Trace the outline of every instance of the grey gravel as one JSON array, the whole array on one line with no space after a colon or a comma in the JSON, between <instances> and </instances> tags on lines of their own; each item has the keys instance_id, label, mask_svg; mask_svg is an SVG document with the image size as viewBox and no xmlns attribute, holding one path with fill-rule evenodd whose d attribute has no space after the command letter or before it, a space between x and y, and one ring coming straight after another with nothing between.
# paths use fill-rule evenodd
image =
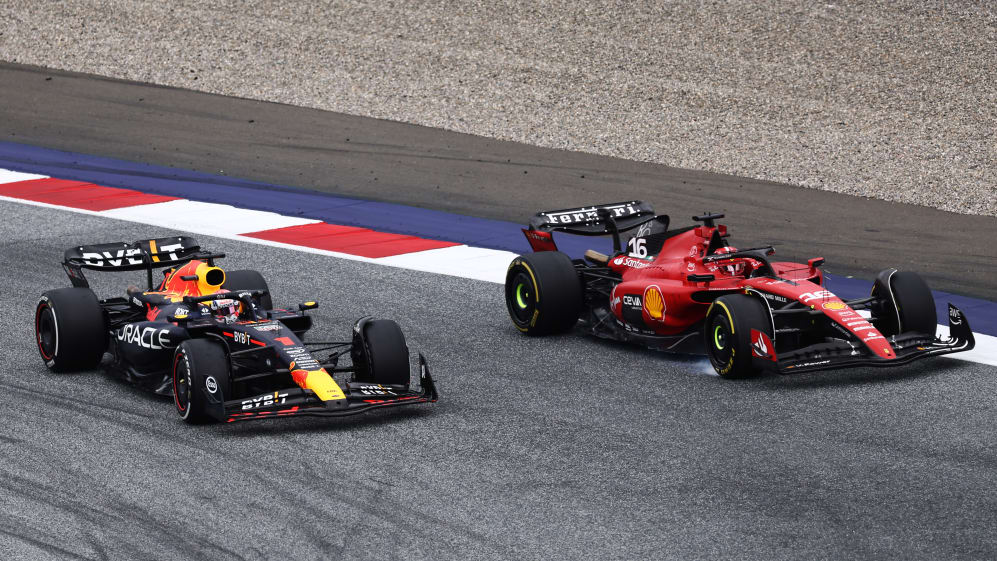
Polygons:
<instances>
[{"instance_id":1,"label":"grey gravel","mask_svg":"<svg viewBox=\"0 0 997 561\"><path fill-rule=\"evenodd\" d=\"M740 175L972 214L997 215L997 147L993 133L997 115L997 6L984 2L674 2L368 2L299 3L264 1L69 1L7 0L0 4L0 59L420 124L539 145Z\"/></svg>"}]
</instances>

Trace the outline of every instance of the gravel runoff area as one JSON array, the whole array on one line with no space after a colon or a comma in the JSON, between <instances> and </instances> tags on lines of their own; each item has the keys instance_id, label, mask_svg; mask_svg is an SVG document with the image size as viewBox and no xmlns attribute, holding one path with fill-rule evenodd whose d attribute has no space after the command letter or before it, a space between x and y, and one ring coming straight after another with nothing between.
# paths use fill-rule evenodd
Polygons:
<instances>
[{"instance_id":1,"label":"gravel runoff area","mask_svg":"<svg viewBox=\"0 0 997 561\"><path fill-rule=\"evenodd\" d=\"M997 4L952 1L788 2L543 2L346 2L295 3L266 1L6 0L0 4L0 59L4 60L394 120L532 144L740 175L972 214L997 215L997 148L993 133L997 115Z\"/></svg>"}]
</instances>

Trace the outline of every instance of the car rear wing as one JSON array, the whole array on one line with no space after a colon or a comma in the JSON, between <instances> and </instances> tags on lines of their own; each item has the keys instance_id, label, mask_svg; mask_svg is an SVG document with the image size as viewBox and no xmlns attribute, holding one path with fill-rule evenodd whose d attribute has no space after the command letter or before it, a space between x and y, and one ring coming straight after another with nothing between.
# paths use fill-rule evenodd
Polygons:
<instances>
[{"instance_id":1,"label":"car rear wing","mask_svg":"<svg viewBox=\"0 0 997 561\"><path fill-rule=\"evenodd\" d=\"M623 202L603 204L577 208L546 211L540 212L530 219L529 227L522 230L534 251L551 251L556 249L551 233L555 231L578 235L591 236L612 235L614 239L614 249L620 251L620 242L619 233L633 229L651 220L659 219L667 229L668 216L656 216L651 205L642 201L634 200Z\"/></svg>"},{"instance_id":2,"label":"car rear wing","mask_svg":"<svg viewBox=\"0 0 997 561\"><path fill-rule=\"evenodd\" d=\"M170 267L196 259L206 259L211 266L214 259L224 257L224 254L203 251L194 238L179 236L136 241L132 243L119 242L76 246L65 251L63 265L74 287L89 287L88 283L82 271L84 269L115 272L126 271L147 270L148 289L153 291L152 278L152 269Z\"/></svg>"}]
</instances>

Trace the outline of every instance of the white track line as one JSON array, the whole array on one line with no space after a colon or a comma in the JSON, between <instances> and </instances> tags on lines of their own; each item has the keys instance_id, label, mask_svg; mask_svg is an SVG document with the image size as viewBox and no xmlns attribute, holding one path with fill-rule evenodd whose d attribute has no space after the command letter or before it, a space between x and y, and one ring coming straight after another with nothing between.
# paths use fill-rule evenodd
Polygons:
<instances>
[{"instance_id":1,"label":"white track line","mask_svg":"<svg viewBox=\"0 0 997 561\"><path fill-rule=\"evenodd\" d=\"M322 222L318 220L286 216L271 212L245 209L228 205L202 202L181 199L171 201L112 209L101 212L104 216L191 232L213 235L223 234L230 235L275 229Z\"/></svg>"}]
</instances>

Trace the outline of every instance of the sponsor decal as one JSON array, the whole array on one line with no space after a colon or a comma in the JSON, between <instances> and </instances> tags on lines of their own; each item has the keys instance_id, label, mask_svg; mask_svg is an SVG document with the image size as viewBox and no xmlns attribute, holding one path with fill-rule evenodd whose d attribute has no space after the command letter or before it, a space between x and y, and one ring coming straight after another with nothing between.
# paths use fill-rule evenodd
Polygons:
<instances>
[{"instance_id":1,"label":"sponsor decal","mask_svg":"<svg viewBox=\"0 0 997 561\"><path fill-rule=\"evenodd\" d=\"M82 257L86 265L97 267L101 267L105 266L105 259L108 265L114 267L119 267L124 264L131 265L143 265L143 259L134 257L142 254L142 250L138 248L131 248L129 249L120 249L114 252L105 251L100 253L94 252L88 252L82 253Z\"/></svg>"},{"instance_id":2,"label":"sponsor decal","mask_svg":"<svg viewBox=\"0 0 997 561\"><path fill-rule=\"evenodd\" d=\"M178 306L175 310L173 314L176 317L183 317L189 315L190 312L188 308L183 306Z\"/></svg>"},{"instance_id":3,"label":"sponsor decal","mask_svg":"<svg viewBox=\"0 0 997 561\"><path fill-rule=\"evenodd\" d=\"M618 297L613 297L611 300L611 308L615 310L617 306L619 306L622 300Z\"/></svg>"},{"instance_id":4,"label":"sponsor decal","mask_svg":"<svg viewBox=\"0 0 997 561\"><path fill-rule=\"evenodd\" d=\"M169 339L169 331L166 329L159 329L149 326L142 328L137 327L135 324L128 324L116 330L116 336L118 340L145 348L156 350L172 347L172 343Z\"/></svg>"},{"instance_id":5,"label":"sponsor decal","mask_svg":"<svg viewBox=\"0 0 997 561\"><path fill-rule=\"evenodd\" d=\"M780 303L787 303L788 299L782 296L777 295L768 293L759 293L768 300Z\"/></svg>"},{"instance_id":6,"label":"sponsor decal","mask_svg":"<svg viewBox=\"0 0 997 561\"><path fill-rule=\"evenodd\" d=\"M143 307L144 306L143 302L139 299L133 295L132 300L133 304L139 307Z\"/></svg>"},{"instance_id":7,"label":"sponsor decal","mask_svg":"<svg viewBox=\"0 0 997 561\"><path fill-rule=\"evenodd\" d=\"M360 394L365 395L390 396L397 396L398 394L380 385L362 385L357 388Z\"/></svg>"},{"instance_id":8,"label":"sponsor decal","mask_svg":"<svg viewBox=\"0 0 997 561\"><path fill-rule=\"evenodd\" d=\"M827 302L822 305L822 309L838 311L846 309L848 307L842 302Z\"/></svg>"},{"instance_id":9,"label":"sponsor decal","mask_svg":"<svg viewBox=\"0 0 997 561\"><path fill-rule=\"evenodd\" d=\"M246 333L237 331L233 333L233 338L235 342L245 345L249 345L251 341L250 336Z\"/></svg>"},{"instance_id":10,"label":"sponsor decal","mask_svg":"<svg viewBox=\"0 0 997 561\"><path fill-rule=\"evenodd\" d=\"M954 307L950 306L949 310L949 314L950 322L954 325L959 325L963 324L962 315L960 311Z\"/></svg>"},{"instance_id":11,"label":"sponsor decal","mask_svg":"<svg viewBox=\"0 0 997 561\"><path fill-rule=\"evenodd\" d=\"M643 325L644 321L642 312L643 306L643 300L641 295L637 294L625 294L622 298L622 303L621 314L623 318L628 324L639 325Z\"/></svg>"},{"instance_id":12,"label":"sponsor decal","mask_svg":"<svg viewBox=\"0 0 997 561\"><path fill-rule=\"evenodd\" d=\"M797 368L804 368L808 367L821 366L827 364L831 362L830 360L822 360L824 361L807 362L789 366L785 367L788 369Z\"/></svg>"},{"instance_id":13,"label":"sponsor decal","mask_svg":"<svg viewBox=\"0 0 997 561\"><path fill-rule=\"evenodd\" d=\"M637 259L627 256L621 256L614 259L614 265L619 266L624 266L638 269L650 266L652 263L643 260Z\"/></svg>"},{"instance_id":14,"label":"sponsor decal","mask_svg":"<svg viewBox=\"0 0 997 561\"><path fill-rule=\"evenodd\" d=\"M275 405L279 405L285 403L288 393L274 392L257 396L241 401L241 406L242 410L246 410L261 407L265 407Z\"/></svg>"},{"instance_id":15,"label":"sponsor decal","mask_svg":"<svg viewBox=\"0 0 997 561\"><path fill-rule=\"evenodd\" d=\"M218 389L218 385L216 379L210 376L205 379L205 386L208 391L212 394L216 393Z\"/></svg>"},{"instance_id":16,"label":"sponsor decal","mask_svg":"<svg viewBox=\"0 0 997 561\"><path fill-rule=\"evenodd\" d=\"M284 349L287 354L295 364L297 369L312 371L320 369L321 367L320 363L311 356L306 349L299 346Z\"/></svg>"},{"instance_id":17,"label":"sponsor decal","mask_svg":"<svg viewBox=\"0 0 997 561\"><path fill-rule=\"evenodd\" d=\"M666 308L664 299L659 287L655 285L651 285L645 289L643 300L643 306L649 317L654 320L663 321Z\"/></svg>"},{"instance_id":18,"label":"sponsor decal","mask_svg":"<svg viewBox=\"0 0 997 561\"><path fill-rule=\"evenodd\" d=\"M270 322L272 323L267 323L252 325L253 329L262 332L275 331L279 331L282 327L279 322Z\"/></svg>"},{"instance_id":19,"label":"sponsor decal","mask_svg":"<svg viewBox=\"0 0 997 561\"><path fill-rule=\"evenodd\" d=\"M691 272L695 270L695 264L691 262L690 262L688 263L687 264L687 271Z\"/></svg>"},{"instance_id":20,"label":"sponsor decal","mask_svg":"<svg viewBox=\"0 0 997 561\"><path fill-rule=\"evenodd\" d=\"M573 224L586 222L598 219L598 209L603 208L610 211L614 218L618 218L633 215L638 213L637 208L630 204L625 204L600 207L585 207L574 210L552 213L544 213L544 216L551 222L555 224Z\"/></svg>"},{"instance_id":21,"label":"sponsor decal","mask_svg":"<svg viewBox=\"0 0 997 561\"><path fill-rule=\"evenodd\" d=\"M753 329L751 332L752 342L752 351L755 356L772 360L776 360L774 354L767 336L761 332Z\"/></svg>"}]
</instances>

